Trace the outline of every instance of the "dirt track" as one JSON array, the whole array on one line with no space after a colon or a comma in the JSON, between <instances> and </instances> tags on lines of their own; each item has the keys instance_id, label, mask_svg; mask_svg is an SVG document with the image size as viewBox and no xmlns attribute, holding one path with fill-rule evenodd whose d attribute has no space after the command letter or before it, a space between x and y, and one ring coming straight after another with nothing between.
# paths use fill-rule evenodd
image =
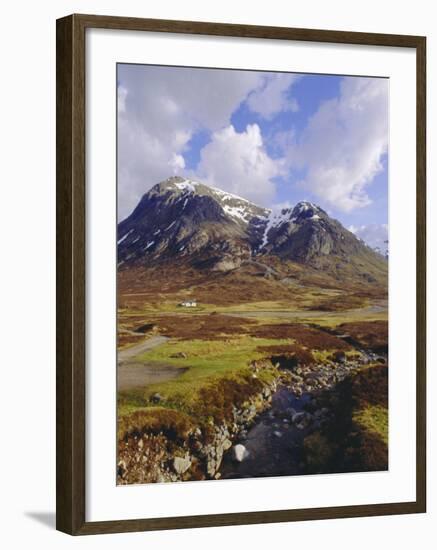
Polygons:
<instances>
[{"instance_id":1,"label":"dirt track","mask_svg":"<svg viewBox=\"0 0 437 550\"><path fill-rule=\"evenodd\" d=\"M120 366L134 358L139 355L147 351L151 350L167 341L168 339L167 337L158 335L159 336L154 336L135 345L129 347L125 349L119 351L117 359L118 365Z\"/></svg>"}]
</instances>

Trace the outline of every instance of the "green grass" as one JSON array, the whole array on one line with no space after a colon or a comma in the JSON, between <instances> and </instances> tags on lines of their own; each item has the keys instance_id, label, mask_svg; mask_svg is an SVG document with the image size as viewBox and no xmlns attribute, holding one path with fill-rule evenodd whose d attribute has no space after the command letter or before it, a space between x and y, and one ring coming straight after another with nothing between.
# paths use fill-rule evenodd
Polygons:
<instances>
[{"instance_id":1,"label":"green grass","mask_svg":"<svg viewBox=\"0 0 437 550\"><path fill-rule=\"evenodd\" d=\"M147 404L151 395L158 393L164 397L167 406L185 409L204 385L226 376L232 376L236 379L250 372L249 365L252 361L265 357L264 353L257 351L258 346L277 344L288 344L293 342L287 339L281 339L255 338L247 336L221 341L197 340L168 342L138 357L139 362L143 360L150 364L167 364L183 368L189 367L187 371L177 378L166 382L149 385L147 388L120 392L119 407L119 414L123 415ZM176 358L171 356L180 353L185 353L187 358ZM261 371L261 380L263 375Z\"/></svg>"},{"instance_id":2,"label":"green grass","mask_svg":"<svg viewBox=\"0 0 437 550\"><path fill-rule=\"evenodd\" d=\"M353 421L366 431L378 436L388 445L388 410L386 407L379 405L368 405L364 408L353 413Z\"/></svg>"},{"instance_id":3,"label":"green grass","mask_svg":"<svg viewBox=\"0 0 437 550\"><path fill-rule=\"evenodd\" d=\"M230 416L232 408L259 394L266 383L270 383L279 376L275 368L267 366L259 370L254 379L254 372L248 367L252 361L265 358L268 354L258 349L267 346L279 346L296 343L292 338L271 338L269 334L264 337L241 335L219 340L208 340L197 338L193 330L193 340L173 339L137 357L138 362L143 361L150 365L171 365L186 370L177 378L145 387L119 392L118 401L119 435L132 431L134 427L154 429L158 426L180 433L189 422L204 426ZM362 423L366 430L387 435L387 416L384 423L383 411L363 409L356 418L356 423ZM256 302L235 307L218 307L203 303L202 308L219 312L230 310L276 311L286 309L286 304L278 302ZM308 318L308 322L323 325L335 325L352 320L352 315L342 312L337 315L321 315L317 318ZM161 306L161 311L175 312L192 315L206 312L196 308L178 308L168 302ZM322 362L333 352L319 349L316 359ZM163 397L158 407L152 403L151 396L158 393ZM288 323L287 319L276 317L275 322ZM263 325L268 319L255 319ZM187 357L173 357L182 353ZM172 411L176 416L169 416L168 411ZM362 318L357 311L357 320ZM373 313L371 317L380 317Z\"/></svg>"},{"instance_id":4,"label":"green grass","mask_svg":"<svg viewBox=\"0 0 437 550\"><path fill-rule=\"evenodd\" d=\"M118 428L118 436L120 440L127 433L133 433L136 431L153 433L164 432L171 435L175 438L183 439L187 437L194 424L191 418L182 412L155 406L151 407L143 407L135 408L122 416L119 417Z\"/></svg>"}]
</instances>

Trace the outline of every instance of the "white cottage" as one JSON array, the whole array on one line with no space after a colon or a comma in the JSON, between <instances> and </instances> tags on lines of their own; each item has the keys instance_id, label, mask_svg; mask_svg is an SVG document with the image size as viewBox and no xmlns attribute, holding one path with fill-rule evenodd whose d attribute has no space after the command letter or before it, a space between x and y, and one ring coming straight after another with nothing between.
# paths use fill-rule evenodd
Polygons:
<instances>
[{"instance_id":1,"label":"white cottage","mask_svg":"<svg viewBox=\"0 0 437 550\"><path fill-rule=\"evenodd\" d=\"M197 307L197 301L195 300L187 300L180 303L180 306L185 307Z\"/></svg>"}]
</instances>

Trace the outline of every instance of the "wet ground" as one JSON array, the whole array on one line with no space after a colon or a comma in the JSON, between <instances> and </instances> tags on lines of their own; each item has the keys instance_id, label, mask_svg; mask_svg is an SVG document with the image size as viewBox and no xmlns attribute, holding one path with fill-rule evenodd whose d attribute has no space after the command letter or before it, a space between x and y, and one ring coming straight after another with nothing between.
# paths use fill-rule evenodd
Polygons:
<instances>
[{"instance_id":1,"label":"wet ground","mask_svg":"<svg viewBox=\"0 0 437 550\"><path fill-rule=\"evenodd\" d=\"M117 359L118 366L117 371L117 390L127 390L167 381L179 377L188 369L166 364L148 363L146 361L138 362L137 356L153 349L170 340L166 337L158 335L143 341L138 344L119 351Z\"/></svg>"},{"instance_id":2,"label":"wet ground","mask_svg":"<svg viewBox=\"0 0 437 550\"><path fill-rule=\"evenodd\" d=\"M162 382L174 379L182 375L189 368L182 368L164 364L160 365L156 363L152 365L141 363L128 363L118 367L117 376L117 386L118 390L126 390L145 387L145 386Z\"/></svg>"}]
</instances>

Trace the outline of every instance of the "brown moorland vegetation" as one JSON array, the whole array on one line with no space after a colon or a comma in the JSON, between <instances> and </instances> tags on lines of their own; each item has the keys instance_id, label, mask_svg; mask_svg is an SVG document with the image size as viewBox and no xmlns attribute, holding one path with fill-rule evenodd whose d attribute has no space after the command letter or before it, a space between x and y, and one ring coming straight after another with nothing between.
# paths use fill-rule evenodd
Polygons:
<instances>
[{"instance_id":1,"label":"brown moorland vegetation","mask_svg":"<svg viewBox=\"0 0 437 550\"><path fill-rule=\"evenodd\" d=\"M247 334L251 327L257 324L255 320L247 318L242 318L212 313L207 315L184 315L180 314L176 315L160 316L155 317L154 321L159 328L159 332L163 335L184 340L200 339L205 340L221 340L226 339L232 336Z\"/></svg>"},{"instance_id":2,"label":"brown moorland vegetation","mask_svg":"<svg viewBox=\"0 0 437 550\"><path fill-rule=\"evenodd\" d=\"M257 350L261 352L265 352L267 357L269 356L273 364L279 363L281 367L291 368L300 365L308 365L316 363L312 352L297 344L286 344L284 345L278 345L258 346Z\"/></svg>"},{"instance_id":3,"label":"brown moorland vegetation","mask_svg":"<svg viewBox=\"0 0 437 550\"><path fill-rule=\"evenodd\" d=\"M344 323L338 326L337 331L342 331L347 334L362 347L372 350L376 352L384 353L388 353L388 321L382 320L378 320L374 321L368 321Z\"/></svg>"},{"instance_id":4,"label":"brown moorland vegetation","mask_svg":"<svg viewBox=\"0 0 437 550\"><path fill-rule=\"evenodd\" d=\"M353 349L351 345L334 335L322 330L302 324L296 323L281 323L279 324L269 324L253 326L250 330L250 334L255 337L266 338L270 338L293 339L298 344L310 350L343 350L345 351Z\"/></svg>"}]
</instances>

